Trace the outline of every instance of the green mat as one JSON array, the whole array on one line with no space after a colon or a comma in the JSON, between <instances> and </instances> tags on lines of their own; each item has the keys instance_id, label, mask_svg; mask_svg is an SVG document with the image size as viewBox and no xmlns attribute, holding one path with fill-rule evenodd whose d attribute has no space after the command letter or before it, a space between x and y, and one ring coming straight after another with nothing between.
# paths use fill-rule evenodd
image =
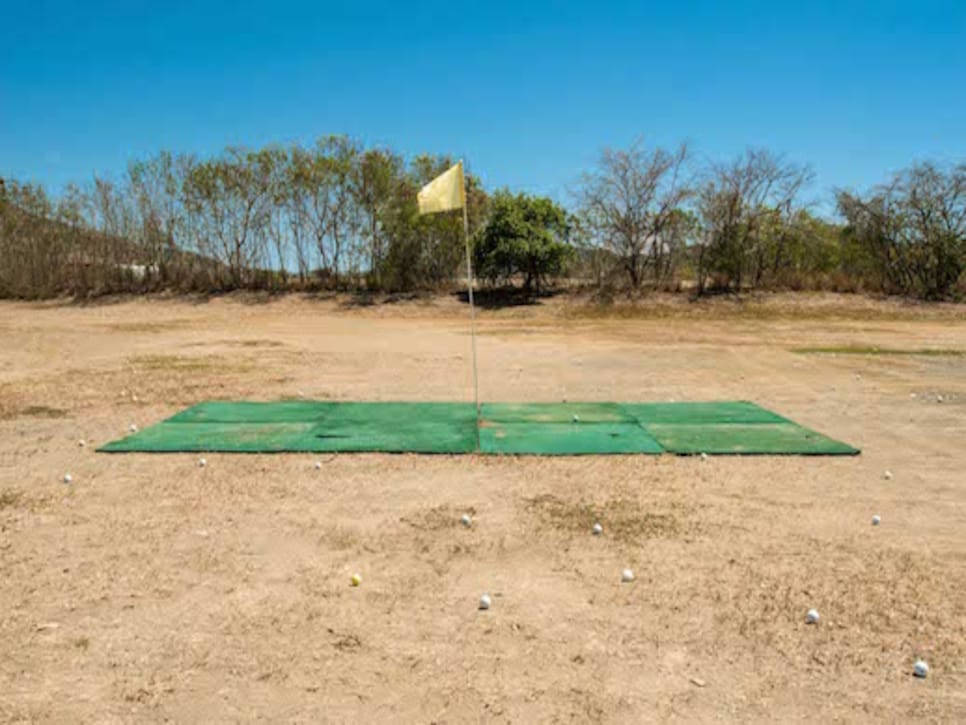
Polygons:
<instances>
[{"instance_id":1,"label":"green mat","mask_svg":"<svg viewBox=\"0 0 966 725\"><path fill-rule=\"evenodd\" d=\"M98 449L104 452L376 452L519 454L550 455L612 454L764 454L853 455L860 451L799 425L750 402L672 403L488 403L481 405L479 427L472 403L340 402L290 401L268 403L211 401L193 406L154 426Z\"/></svg>"}]
</instances>

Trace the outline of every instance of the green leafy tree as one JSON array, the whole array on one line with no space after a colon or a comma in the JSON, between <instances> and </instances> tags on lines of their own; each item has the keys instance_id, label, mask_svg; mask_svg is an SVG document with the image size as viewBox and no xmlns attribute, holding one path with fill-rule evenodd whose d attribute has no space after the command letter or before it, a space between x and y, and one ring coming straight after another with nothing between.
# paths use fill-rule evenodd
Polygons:
<instances>
[{"instance_id":1,"label":"green leafy tree","mask_svg":"<svg viewBox=\"0 0 966 725\"><path fill-rule=\"evenodd\" d=\"M507 190L501 190L492 197L489 217L477 236L475 247L475 262L478 274L492 282L510 280L518 275L523 277L526 291L540 290L547 278L561 274L573 254L573 248L569 241L571 225L567 212L549 198L531 196L523 193L515 195Z\"/></svg>"},{"instance_id":2,"label":"green leafy tree","mask_svg":"<svg viewBox=\"0 0 966 725\"><path fill-rule=\"evenodd\" d=\"M452 166L452 160L446 156L419 155L410 162L407 173L397 178L390 200L383 210L381 226L387 241L378 276L381 287L389 291L406 291L418 289L437 289L453 283L463 271L464 259L463 218L460 212L423 215L418 214L417 194L420 187ZM468 173L466 179L467 215L471 234L481 226L489 199L478 178Z\"/></svg>"}]
</instances>

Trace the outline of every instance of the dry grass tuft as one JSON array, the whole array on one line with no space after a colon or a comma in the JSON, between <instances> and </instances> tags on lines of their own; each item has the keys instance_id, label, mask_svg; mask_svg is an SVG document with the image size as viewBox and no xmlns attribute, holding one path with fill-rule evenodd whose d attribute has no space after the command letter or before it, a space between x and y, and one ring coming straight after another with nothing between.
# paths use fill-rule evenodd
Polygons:
<instances>
[{"instance_id":1,"label":"dry grass tuft","mask_svg":"<svg viewBox=\"0 0 966 725\"><path fill-rule=\"evenodd\" d=\"M138 321L126 322L116 322L105 324L104 328L114 332L128 334L154 334L183 328L191 324L191 320L182 318L168 320L155 322Z\"/></svg>"},{"instance_id":2,"label":"dry grass tuft","mask_svg":"<svg viewBox=\"0 0 966 725\"><path fill-rule=\"evenodd\" d=\"M458 512L451 506L437 506L428 510L401 517L400 522L419 531L437 531L455 527L461 525L460 518L464 513L475 514L475 510L471 507Z\"/></svg>"},{"instance_id":3,"label":"dry grass tuft","mask_svg":"<svg viewBox=\"0 0 966 725\"><path fill-rule=\"evenodd\" d=\"M11 404L6 406L0 400L0 419L7 419L21 417L50 418L55 419L64 418L68 416L68 412L62 409L43 405L26 405L21 407Z\"/></svg>"},{"instance_id":4,"label":"dry grass tuft","mask_svg":"<svg viewBox=\"0 0 966 725\"><path fill-rule=\"evenodd\" d=\"M37 513L46 510L52 498L48 495L44 495L35 493L31 494L26 494L22 491L12 488L8 488L0 491L0 510L9 509L15 509L32 513Z\"/></svg>"},{"instance_id":5,"label":"dry grass tuft","mask_svg":"<svg viewBox=\"0 0 966 725\"><path fill-rule=\"evenodd\" d=\"M680 534L685 528L682 520L683 504L676 504L661 510L647 510L638 502L626 499L614 499L601 504L592 504L584 502L573 503L565 501L552 494L544 494L525 500L526 510L538 518L544 527L560 532L585 534L590 532L595 522L601 523L609 538L626 543L636 543L647 539L673 537Z\"/></svg>"},{"instance_id":6,"label":"dry grass tuft","mask_svg":"<svg viewBox=\"0 0 966 725\"><path fill-rule=\"evenodd\" d=\"M0 492L0 509L3 509L16 506L22 498L22 493L12 489L6 489Z\"/></svg>"},{"instance_id":7,"label":"dry grass tuft","mask_svg":"<svg viewBox=\"0 0 966 725\"><path fill-rule=\"evenodd\" d=\"M250 361L236 359L218 355L196 356L162 355L142 355L129 358L129 364L134 368L146 371L179 372L187 371L208 372L246 372L252 369L254 364Z\"/></svg>"},{"instance_id":8,"label":"dry grass tuft","mask_svg":"<svg viewBox=\"0 0 966 725\"><path fill-rule=\"evenodd\" d=\"M874 356L909 356L962 357L966 356L966 350L952 349L927 348L909 349L883 348L876 346L843 345L839 346L821 346L792 348L792 352L802 354L820 354Z\"/></svg>"}]
</instances>

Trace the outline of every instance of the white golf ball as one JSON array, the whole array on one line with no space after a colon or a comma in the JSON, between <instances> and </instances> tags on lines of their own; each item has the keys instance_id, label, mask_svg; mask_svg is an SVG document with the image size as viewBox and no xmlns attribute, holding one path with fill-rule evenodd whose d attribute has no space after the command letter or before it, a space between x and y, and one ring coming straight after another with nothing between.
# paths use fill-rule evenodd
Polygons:
<instances>
[{"instance_id":1,"label":"white golf ball","mask_svg":"<svg viewBox=\"0 0 966 725\"><path fill-rule=\"evenodd\" d=\"M621 578L622 582L627 583L634 581L635 576L631 569L624 569Z\"/></svg>"},{"instance_id":2,"label":"white golf ball","mask_svg":"<svg viewBox=\"0 0 966 725\"><path fill-rule=\"evenodd\" d=\"M885 480L890 480L893 478L893 474L890 470L886 470L883 475Z\"/></svg>"},{"instance_id":3,"label":"white golf ball","mask_svg":"<svg viewBox=\"0 0 966 725\"><path fill-rule=\"evenodd\" d=\"M78 442L78 446L81 447L85 447L86 445L86 441L82 439L81 438Z\"/></svg>"},{"instance_id":4,"label":"white golf ball","mask_svg":"<svg viewBox=\"0 0 966 725\"><path fill-rule=\"evenodd\" d=\"M876 526L880 524L881 522L881 517L878 515L874 515L872 518L872 525Z\"/></svg>"},{"instance_id":5,"label":"white golf ball","mask_svg":"<svg viewBox=\"0 0 966 725\"><path fill-rule=\"evenodd\" d=\"M598 535L602 534L603 530L603 526L599 523L595 523L592 528L592 532L594 535Z\"/></svg>"},{"instance_id":6,"label":"white golf ball","mask_svg":"<svg viewBox=\"0 0 966 725\"><path fill-rule=\"evenodd\" d=\"M479 604L479 610L488 610L491 605L491 599L488 594L484 594L480 597Z\"/></svg>"},{"instance_id":7,"label":"white golf ball","mask_svg":"<svg viewBox=\"0 0 966 725\"><path fill-rule=\"evenodd\" d=\"M708 459L708 455L704 452L703 451L700 455L701 460L706 460Z\"/></svg>"},{"instance_id":8,"label":"white golf ball","mask_svg":"<svg viewBox=\"0 0 966 725\"><path fill-rule=\"evenodd\" d=\"M914 664L913 672L915 676L920 678L924 678L928 675L929 669L928 665L925 661L917 660Z\"/></svg>"},{"instance_id":9,"label":"white golf ball","mask_svg":"<svg viewBox=\"0 0 966 725\"><path fill-rule=\"evenodd\" d=\"M128 430L132 433L133 433L137 432L138 428L137 424L131 423L133 424L130 424Z\"/></svg>"},{"instance_id":10,"label":"white golf ball","mask_svg":"<svg viewBox=\"0 0 966 725\"><path fill-rule=\"evenodd\" d=\"M63 476L63 483L68 484L69 484L73 481L71 474L68 473Z\"/></svg>"},{"instance_id":11,"label":"white golf ball","mask_svg":"<svg viewBox=\"0 0 966 725\"><path fill-rule=\"evenodd\" d=\"M469 514L462 514L460 521L464 526L469 527L472 521Z\"/></svg>"},{"instance_id":12,"label":"white golf ball","mask_svg":"<svg viewBox=\"0 0 966 725\"><path fill-rule=\"evenodd\" d=\"M937 398L937 403L943 403L944 399L942 395L938 395Z\"/></svg>"},{"instance_id":13,"label":"white golf ball","mask_svg":"<svg viewBox=\"0 0 966 725\"><path fill-rule=\"evenodd\" d=\"M819 622L820 616L816 609L811 609L807 612L806 619L807 623L814 624Z\"/></svg>"},{"instance_id":14,"label":"white golf ball","mask_svg":"<svg viewBox=\"0 0 966 725\"><path fill-rule=\"evenodd\" d=\"M321 470L322 469L322 465L321 461L316 461L314 464L314 468L317 470Z\"/></svg>"},{"instance_id":15,"label":"white golf ball","mask_svg":"<svg viewBox=\"0 0 966 725\"><path fill-rule=\"evenodd\" d=\"M578 423L579 421L579 416L576 414L574 414L572 419L574 423Z\"/></svg>"},{"instance_id":16,"label":"white golf ball","mask_svg":"<svg viewBox=\"0 0 966 725\"><path fill-rule=\"evenodd\" d=\"M205 467L207 463L205 458L201 458L198 463L199 467Z\"/></svg>"}]
</instances>

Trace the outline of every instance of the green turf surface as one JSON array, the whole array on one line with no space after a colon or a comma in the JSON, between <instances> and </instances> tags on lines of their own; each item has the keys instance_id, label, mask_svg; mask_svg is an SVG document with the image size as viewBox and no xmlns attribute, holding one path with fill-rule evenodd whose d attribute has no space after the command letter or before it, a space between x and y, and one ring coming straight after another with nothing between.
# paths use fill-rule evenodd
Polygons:
<instances>
[{"instance_id":1,"label":"green turf surface","mask_svg":"<svg viewBox=\"0 0 966 725\"><path fill-rule=\"evenodd\" d=\"M481 405L479 434L474 406L470 403L405 403L284 401L270 403L213 401L201 403L143 431L104 446L100 451L111 452L282 452L371 452L470 453L478 450L485 454L573 455L590 454L771 454L848 455L858 451L748 402L680 403L491 403Z\"/></svg>"},{"instance_id":2,"label":"green turf surface","mask_svg":"<svg viewBox=\"0 0 966 725\"><path fill-rule=\"evenodd\" d=\"M783 423L731 424L714 423L705 425L685 424L649 424L646 428L665 450L680 454L776 454L821 455L845 455L857 453L852 447L790 422Z\"/></svg>"},{"instance_id":3,"label":"green turf surface","mask_svg":"<svg viewBox=\"0 0 966 725\"><path fill-rule=\"evenodd\" d=\"M600 454L630 454L635 453L658 454L666 451L637 423L517 423L511 422L491 424L484 423L480 430L481 452L488 454L577 455Z\"/></svg>"}]
</instances>

